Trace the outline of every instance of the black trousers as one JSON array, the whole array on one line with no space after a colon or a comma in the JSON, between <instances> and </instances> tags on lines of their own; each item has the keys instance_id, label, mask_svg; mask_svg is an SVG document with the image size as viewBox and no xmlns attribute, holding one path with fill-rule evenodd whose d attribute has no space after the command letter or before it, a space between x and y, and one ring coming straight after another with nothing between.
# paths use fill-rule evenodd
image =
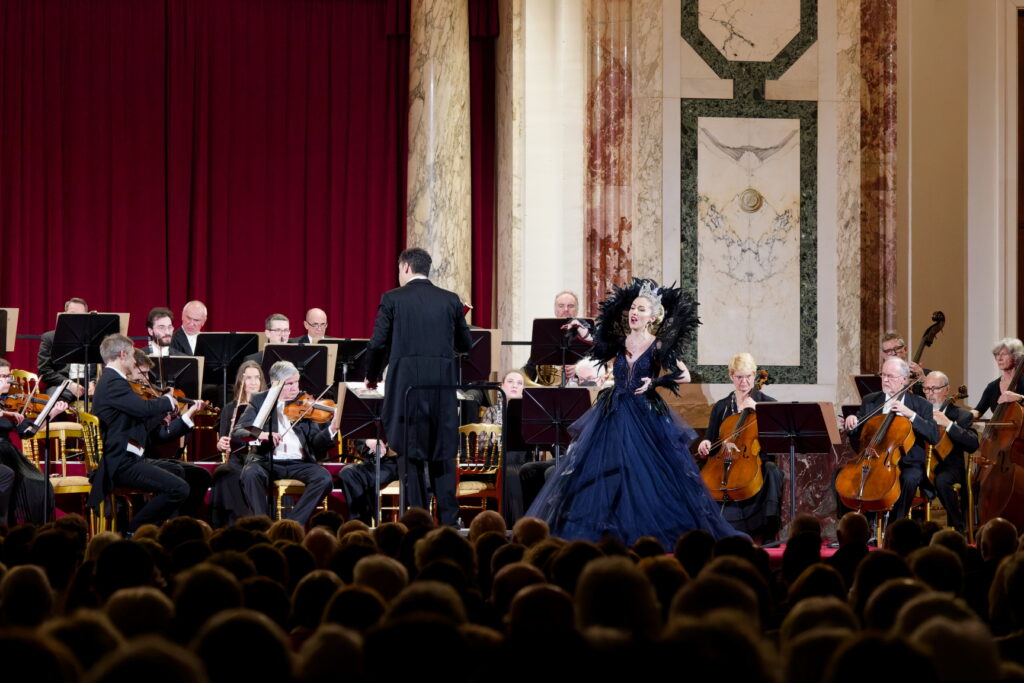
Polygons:
<instances>
[{"instance_id":1,"label":"black trousers","mask_svg":"<svg viewBox=\"0 0 1024 683\"><path fill-rule=\"evenodd\" d=\"M212 475L204 468L196 464L170 459L153 459L149 461L155 466L183 479L189 487L189 493L185 500L179 507L177 514L184 516L198 517L200 509L205 499L206 494L212 484Z\"/></svg>"},{"instance_id":2,"label":"black trousers","mask_svg":"<svg viewBox=\"0 0 1024 683\"><path fill-rule=\"evenodd\" d=\"M296 505L282 517L299 522L304 526L318 504L332 490L332 479L330 474L322 465L298 460L274 460L273 465L274 479L290 478L302 481L306 488ZM270 483L270 465L265 461L247 463L243 468L241 476L242 488L252 514L257 515L269 515L268 490Z\"/></svg>"},{"instance_id":3,"label":"black trousers","mask_svg":"<svg viewBox=\"0 0 1024 683\"><path fill-rule=\"evenodd\" d=\"M189 495L189 487L184 479L140 457L118 471L113 478L114 486L130 488L155 494L148 502L143 504L134 515L128 531L134 532L138 527L148 523L159 524L175 514Z\"/></svg>"},{"instance_id":4,"label":"black trousers","mask_svg":"<svg viewBox=\"0 0 1024 683\"><path fill-rule=\"evenodd\" d=\"M967 507L966 484L966 474L963 453L952 453L939 463L935 470L935 491L946 512L948 524L962 533L966 530L964 513ZM953 488L958 482L961 486L960 496Z\"/></svg>"},{"instance_id":5,"label":"black trousers","mask_svg":"<svg viewBox=\"0 0 1024 683\"><path fill-rule=\"evenodd\" d=\"M428 486L436 498L439 523L444 526L457 526L459 516L459 509L456 497L456 458L434 461L427 461L400 457L398 463L407 505L427 509L429 499Z\"/></svg>"},{"instance_id":6,"label":"black trousers","mask_svg":"<svg viewBox=\"0 0 1024 683\"><path fill-rule=\"evenodd\" d=\"M358 519L368 524L372 524L374 520L374 501L376 468L373 462L360 462L343 467L338 476L339 484L344 493L348 506L350 519ZM381 479L380 483L381 489L398 479L398 465L395 457L385 457L381 460L380 473Z\"/></svg>"}]
</instances>

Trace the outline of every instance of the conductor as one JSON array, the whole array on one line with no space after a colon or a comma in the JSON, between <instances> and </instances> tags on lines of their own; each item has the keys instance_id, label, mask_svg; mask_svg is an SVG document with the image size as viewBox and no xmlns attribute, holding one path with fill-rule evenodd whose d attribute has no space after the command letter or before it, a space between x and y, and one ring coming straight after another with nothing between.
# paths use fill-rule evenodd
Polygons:
<instances>
[{"instance_id":1,"label":"conductor","mask_svg":"<svg viewBox=\"0 0 1024 683\"><path fill-rule=\"evenodd\" d=\"M428 278L432 260L424 249L413 248L402 251L398 264L399 287L383 294L368 347L366 386L370 389L376 388L386 363L389 371L383 409L383 418L390 448L398 452L400 474L408 503L413 506L427 508L426 478L436 498L439 520L442 525L455 525L459 516L455 494L455 457L458 446L457 400L455 389L410 391L408 398L409 415L405 413L407 388L457 384L456 350L467 353L472 343L459 295L434 285Z\"/></svg>"}]
</instances>

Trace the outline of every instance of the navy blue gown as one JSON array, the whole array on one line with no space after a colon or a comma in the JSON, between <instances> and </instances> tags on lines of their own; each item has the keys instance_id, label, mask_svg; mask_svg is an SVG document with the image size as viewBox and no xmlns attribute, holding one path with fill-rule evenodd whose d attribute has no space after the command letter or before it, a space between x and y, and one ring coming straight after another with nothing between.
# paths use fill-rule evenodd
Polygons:
<instances>
[{"instance_id":1,"label":"navy blue gown","mask_svg":"<svg viewBox=\"0 0 1024 683\"><path fill-rule=\"evenodd\" d=\"M615 388L603 391L593 406L569 428L573 441L526 514L546 520L553 535L568 539L598 540L609 534L628 544L643 536L655 536L670 550L680 535L696 528L708 530L716 539L739 534L724 519L705 486L688 448L696 433L652 390L641 396L633 393L651 373L653 344L630 366L621 352L614 361Z\"/></svg>"}]
</instances>

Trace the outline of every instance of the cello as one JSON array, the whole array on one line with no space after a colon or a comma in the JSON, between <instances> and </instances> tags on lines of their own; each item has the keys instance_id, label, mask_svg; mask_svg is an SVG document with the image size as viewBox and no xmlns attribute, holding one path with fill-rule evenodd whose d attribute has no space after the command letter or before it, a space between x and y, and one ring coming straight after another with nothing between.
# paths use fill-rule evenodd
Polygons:
<instances>
[{"instance_id":1,"label":"cello","mask_svg":"<svg viewBox=\"0 0 1024 683\"><path fill-rule=\"evenodd\" d=\"M889 510L900 497L899 471L898 464L903 455L913 447L916 439L911 422L893 411L883 415L874 415L861 423L862 443L866 441L858 456L841 467L835 482L836 491L842 502L853 510L875 512ZM897 397L908 391L916 382L911 382L901 389Z\"/></svg>"},{"instance_id":2,"label":"cello","mask_svg":"<svg viewBox=\"0 0 1024 683\"><path fill-rule=\"evenodd\" d=\"M911 359L913 363L919 364L921 356L925 347L929 347L933 344L938 333L942 331L946 320L943 311L935 311L932 316L933 324L926 328Z\"/></svg>"},{"instance_id":3,"label":"cello","mask_svg":"<svg viewBox=\"0 0 1024 683\"><path fill-rule=\"evenodd\" d=\"M756 414L753 408L747 408L724 419L718 432L726 435L717 442L718 451L709 457L701 471L702 478L714 501L731 502L746 500L757 494L763 485L763 476L760 457L760 445L757 439L757 429ZM767 370L760 369L755 387L758 392L768 380Z\"/></svg>"},{"instance_id":4,"label":"cello","mask_svg":"<svg viewBox=\"0 0 1024 683\"><path fill-rule=\"evenodd\" d=\"M982 524L996 517L1003 517L1019 527L1024 521L1024 443L1021 430L1024 425L1024 409L1018 402L1000 403L996 408L981 437L978 459L983 468L979 475L979 517ZM1019 392L1024 359L1018 359L1008 387L1009 391Z\"/></svg>"}]
</instances>

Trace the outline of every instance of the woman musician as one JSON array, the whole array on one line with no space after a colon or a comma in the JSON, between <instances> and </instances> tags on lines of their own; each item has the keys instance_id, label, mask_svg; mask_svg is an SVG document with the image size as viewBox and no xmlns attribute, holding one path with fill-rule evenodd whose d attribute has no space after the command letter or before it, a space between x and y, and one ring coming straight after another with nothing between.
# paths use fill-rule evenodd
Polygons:
<instances>
[{"instance_id":1,"label":"woman musician","mask_svg":"<svg viewBox=\"0 0 1024 683\"><path fill-rule=\"evenodd\" d=\"M761 461L763 484L759 492L744 500L723 500L723 516L733 527L765 542L772 540L777 536L780 525L781 503L784 475L776 465L762 454ZM755 411L757 403L777 401L754 386L758 368L751 354L745 352L733 356L728 367L729 377L735 389L728 395L714 404L704 439L698 445L698 456L706 458L719 448L715 445L725 434L721 433L721 424L729 417L749 408Z\"/></svg>"},{"instance_id":2,"label":"woman musician","mask_svg":"<svg viewBox=\"0 0 1024 683\"><path fill-rule=\"evenodd\" d=\"M987 385L973 411L975 418L979 418L983 416L990 410L994 411L997 405L1003 403L1018 402L1024 400L1024 395L1009 390L1009 385L1017 363L1024 357L1024 344L1018 338L1003 338L996 343L992 351L1000 375Z\"/></svg>"},{"instance_id":3,"label":"woman musician","mask_svg":"<svg viewBox=\"0 0 1024 683\"><path fill-rule=\"evenodd\" d=\"M0 524L29 522L37 524L52 516L54 497L51 485L40 469L21 453L10 440L10 433L19 429L27 422L20 412L0 410ZM12 380L11 364L6 359L0 358L0 399L8 394ZM60 401L54 405L53 414L58 415L67 409L67 402Z\"/></svg>"},{"instance_id":4,"label":"woman musician","mask_svg":"<svg viewBox=\"0 0 1024 683\"><path fill-rule=\"evenodd\" d=\"M233 400L226 405L221 413L220 437L216 447L227 459L214 472L210 497L211 523L216 528L232 524L240 518L249 515L250 511L242 492L240 476L244 463L244 444L230 437L237 419L248 405L251 395L266 390L266 382L260 365L251 359L241 364L236 374L233 392Z\"/></svg>"}]
</instances>

